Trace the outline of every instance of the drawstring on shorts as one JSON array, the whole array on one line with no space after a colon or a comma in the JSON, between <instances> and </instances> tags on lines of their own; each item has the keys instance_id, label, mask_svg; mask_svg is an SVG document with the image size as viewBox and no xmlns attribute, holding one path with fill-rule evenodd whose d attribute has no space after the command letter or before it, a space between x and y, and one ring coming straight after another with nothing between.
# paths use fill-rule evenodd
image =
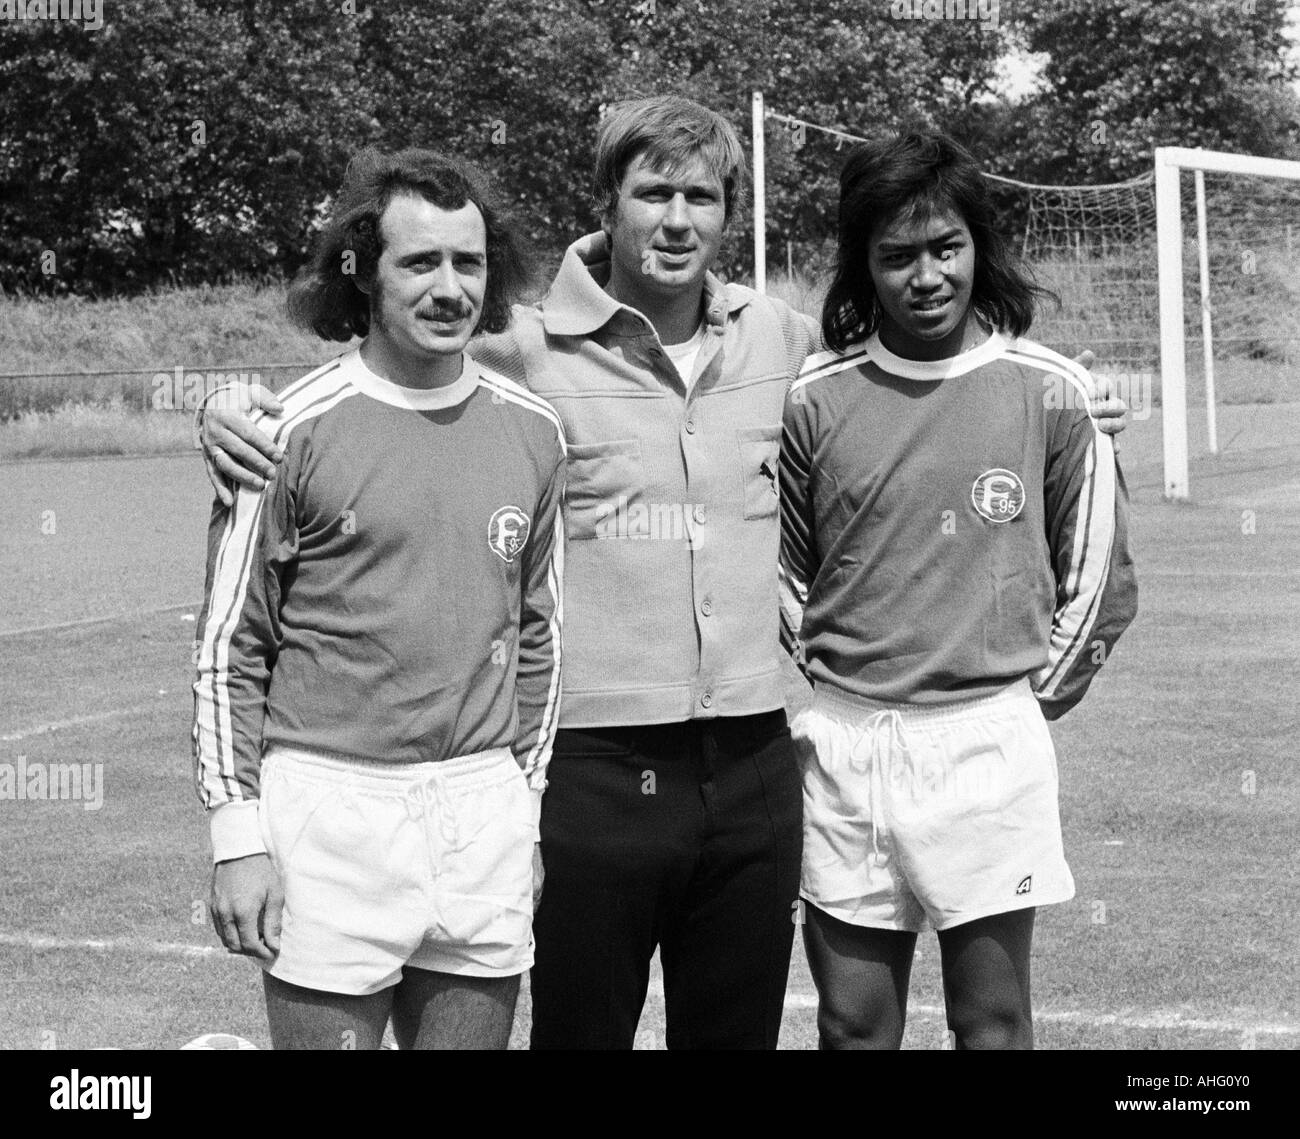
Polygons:
<instances>
[{"instance_id":1,"label":"drawstring on shorts","mask_svg":"<svg viewBox=\"0 0 1300 1139\"><path fill-rule=\"evenodd\" d=\"M864 723L862 732L851 753L851 764L857 770L866 772L870 779L872 862L878 865L881 861L878 840L878 830L883 828L884 777L881 771L881 759L889 754L884 745L896 742L900 753L906 755L908 751L902 717L898 709L888 708L873 712ZM871 740L865 766L859 767L857 761L859 749L865 739Z\"/></svg>"},{"instance_id":2,"label":"drawstring on shorts","mask_svg":"<svg viewBox=\"0 0 1300 1139\"><path fill-rule=\"evenodd\" d=\"M454 847L458 837L458 819L453 797L450 793L445 776L435 766L430 770L428 780L412 788L407 800L408 811L413 821L419 821L429 815L431 809L436 806L440 833L445 842Z\"/></svg>"}]
</instances>

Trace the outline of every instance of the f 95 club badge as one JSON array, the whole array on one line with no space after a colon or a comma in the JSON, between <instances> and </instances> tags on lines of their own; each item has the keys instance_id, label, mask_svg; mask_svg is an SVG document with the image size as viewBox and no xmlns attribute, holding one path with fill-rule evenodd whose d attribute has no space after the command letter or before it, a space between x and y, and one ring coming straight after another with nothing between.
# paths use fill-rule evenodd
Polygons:
<instances>
[{"instance_id":1,"label":"f 95 club badge","mask_svg":"<svg viewBox=\"0 0 1300 1139\"><path fill-rule=\"evenodd\" d=\"M1025 501L1025 491L1022 481L1014 472L999 467L982 473L974 482L972 489L972 502L976 510L981 516L994 523L1006 523L1018 516L1022 511Z\"/></svg>"},{"instance_id":2,"label":"f 95 club badge","mask_svg":"<svg viewBox=\"0 0 1300 1139\"><path fill-rule=\"evenodd\" d=\"M499 508L492 516L489 522L488 535L489 546L504 562L511 563L526 544L531 528L531 520L519 507L510 505Z\"/></svg>"}]
</instances>

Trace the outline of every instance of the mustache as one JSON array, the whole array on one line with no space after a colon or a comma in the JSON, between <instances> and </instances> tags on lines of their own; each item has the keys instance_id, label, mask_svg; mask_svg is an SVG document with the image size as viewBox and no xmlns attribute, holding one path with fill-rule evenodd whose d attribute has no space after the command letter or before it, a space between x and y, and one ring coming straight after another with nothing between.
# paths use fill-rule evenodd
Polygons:
<instances>
[{"instance_id":1,"label":"mustache","mask_svg":"<svg viewBox=\"0 0 1300 1139\"><path fill-rule=\"evenodd\" d=\"M439 302L418 314L422 317L445 320L462 319L468 319L472 314L471 308L466 304L455 302Z\"/></svg>"}]
</instances>

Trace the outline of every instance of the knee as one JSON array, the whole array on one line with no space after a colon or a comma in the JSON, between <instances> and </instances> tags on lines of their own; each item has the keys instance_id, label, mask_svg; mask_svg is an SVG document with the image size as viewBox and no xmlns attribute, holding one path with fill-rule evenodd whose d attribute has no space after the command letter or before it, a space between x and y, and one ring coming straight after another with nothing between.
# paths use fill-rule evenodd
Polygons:
<instances>
[{"instance_id":1,"label":"knee","mask_svg":"<svg viewBox=\"0 0 1300 1139\"><path fill-rule=\"evenodd\" d=\"M889 1016L850 1015L822 1004L818 1012L819 1045L822 1050L897 1050L902 1046L903 1024Z\"/></svg>"},{"instance_id":2,"label":"knee","mask_svg":"<svg viewBox=\"0 0 1300 1139\"><path fill-rule=\"evenodd\" d=\"M964 1050L1027 1050L1033 1047L1032 1019L1028 1011L1011 1004L999 1005L979 1003L950 1009L949 1025L956 1037L956 1048Z\"/></svg>"}]
</instances>

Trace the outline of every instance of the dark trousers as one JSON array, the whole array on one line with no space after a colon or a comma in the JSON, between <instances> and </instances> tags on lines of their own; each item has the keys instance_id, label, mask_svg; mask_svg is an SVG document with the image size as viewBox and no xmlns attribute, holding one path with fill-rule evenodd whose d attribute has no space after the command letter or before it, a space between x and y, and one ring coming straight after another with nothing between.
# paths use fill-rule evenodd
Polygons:
<instances>
[{"instance_id":1,"label":"dark trousers","mask_svg":"<svg viewBox=\"0 0 1300 1139\"><path fill-rule=\"evenodd\" d=\"M800 871L802 792L784 711L760 715L640 727L558 731L540 820L545 883L534 925L536 956L531 976L533 1048L631 1049L648 987L651 957L658 946L664 974L669 1049L776 1048L792 947Z\"/></svg>"}]
</instances>

